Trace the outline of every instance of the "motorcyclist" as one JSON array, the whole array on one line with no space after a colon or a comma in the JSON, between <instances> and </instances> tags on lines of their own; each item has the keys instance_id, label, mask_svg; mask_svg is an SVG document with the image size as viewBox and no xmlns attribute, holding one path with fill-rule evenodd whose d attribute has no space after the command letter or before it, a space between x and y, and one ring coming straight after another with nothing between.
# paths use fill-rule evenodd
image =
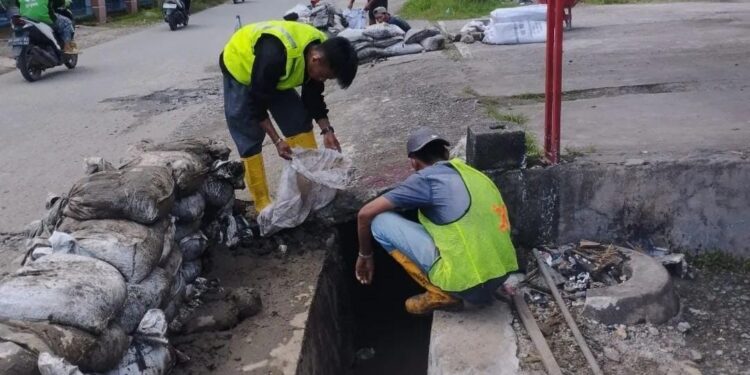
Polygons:
<instances>
[{"instance_id":1,"label":"motorcyclist","mask_svg":"<svg viewBox=\"0 0 750 375\"><path fill-rule=\"evenodd\" d=\"M67 17L55 12L56 8L66 8L70 6L71 0L16 0L16 5L20 10L20 15L36 22L44 23L53 28L60 36L63 41L63 52L66 54L78 54L79 52L75 43L73 40L74 28L72 20Z\"/></svg>"}]
</instances>

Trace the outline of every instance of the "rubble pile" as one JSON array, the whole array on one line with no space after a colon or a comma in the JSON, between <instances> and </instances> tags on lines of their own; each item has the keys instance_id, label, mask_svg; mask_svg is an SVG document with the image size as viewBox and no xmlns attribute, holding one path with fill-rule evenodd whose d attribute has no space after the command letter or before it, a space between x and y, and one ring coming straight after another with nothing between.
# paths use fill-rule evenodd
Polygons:
<instances>
[{"instance_id":1,"label":"rubble pile","mask_svg":"<svg viewBox=\"0 0 750 375\"><path fill-rule=\"evenodd\" d=\"M550 271L557 287L561 288L561 294L569 299L576 300L577 304L582 304L588 288L597 288L619 284L627 280L628 276L624 271L623 264L628 258L613 245L604 245L589 241L581 241L578 245L571 244L554 247L544 247L539 250L544 262L551 267ZM545 304L550 300L547 296L549 290L540 273L536 267L529 267L534 269L528 274L527 280L530 287L529 295L531 302Z\"/></svg>"},{"instance_id":2,"label":"rubble pile","mask_svg":"<svg viewBox=\"0 0 750 375\"><path fill-rule=\"evenodd\" d=\"M100 158L86 159L86 176L75 183L67 195L49 197L45 216L27 227L27 254L22 268L0 281L0 344L4 349L0 364L1 373L34 374L77 367L80 371L110 374L165 373L174 365L177 356L166 337L167 327L178 315L183 318L197 306L195 299L208 289L206 279L199 279L204 253L213 243L231 248L252 235L247 221L232 214L235 203L234 190L244 188L242 163L228 160L230 150L222 143L206 139L189 139L161 144L142 143L133 149L133 157L118 168ZM251 292L247 292L252 305L260 306ZM238 314L242 303L234 301Z\"/></svg>"},{"instance_id":3,"label":"rubble pile","mask_svg":"<svg viewBox=\"0 0 750 375\"><path fill-rule=\"evenodd\" d=\"M346 29L337 35L348 39L353 45L357 53L360 63L365 63L381 58L433 51L445 48L445 39L437 28L413 29L405 32L397 26L388 24L376 24L363 29Z\"/></svg>"}]
</instances>

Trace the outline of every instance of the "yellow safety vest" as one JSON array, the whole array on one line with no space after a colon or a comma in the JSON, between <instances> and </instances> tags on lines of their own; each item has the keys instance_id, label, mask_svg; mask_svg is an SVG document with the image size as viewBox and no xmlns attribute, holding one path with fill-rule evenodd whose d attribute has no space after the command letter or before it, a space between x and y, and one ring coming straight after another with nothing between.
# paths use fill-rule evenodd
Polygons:
<instances>
[{"instance_id":1,"label":"yellow safety vest","mask_svg":"<svg viewBox=\"0 0 750 375\"><path fill-rule=\"evenodd\" d=\"M433 223L420 210L419 219L434 241L439 251L439 257L430 269L429 278L432 283L445 291L460 292L518 269L516 253L510 237L510 226L507 210L497 187L487 176L457 158L449 162L459 173L470 195L470 205L466 213L456 221L442 225Z\"/></svg>"},{"instance_id":2,"label":"yellow safety vest","mask_svg":"<svg viewBox=\"0 0 750 375\"><path fill-rule=\"evenodd\" d=\"M304 50L311 42L322 42L326 40L325 34L313 27L303 23L287 21L267 21L259 23L249 24L236 31L225 46L223 52L223 62L230 74L239 82L245 85L249 85L251 81L252 70L255 56L254 51L255 44L262 35L271 35L279 39L285 47L287 56L285 73L279 81L277 88L281 90L291 89L300 86L304 83L305 71L305 61Z\"/></svg>"}]
</instances>

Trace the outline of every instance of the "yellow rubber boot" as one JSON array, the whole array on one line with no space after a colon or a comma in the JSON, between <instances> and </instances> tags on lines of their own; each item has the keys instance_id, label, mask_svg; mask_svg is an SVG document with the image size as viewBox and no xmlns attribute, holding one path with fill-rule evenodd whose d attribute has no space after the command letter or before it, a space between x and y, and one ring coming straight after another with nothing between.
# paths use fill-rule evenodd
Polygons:
<instances>
[{"instance_id":1,"label":"yellow rubber boot","mask_svg":"<svg viewBox=\"0 0 750 375\"><path fill-rule=\"evenodd\" d=\"M313 131L308 131L310 132L301 133L291 137L287 137L286 141L291 148L298 147L305 149L316 149L318 148L314 133Z\"/></svg>"},{"instance_id":2,"label":"yellow rubber boot","mask_svg":"<svg viewBox=\"0 0 750 375\"><path fill-rule=\"evenodd\" d=\"M242 159L245 169L244 179L255 205L256 211L259 212L271 203L267 183L264 165L263 155L259 153L259 154L246 158Z\"/></svg>"},{"instance_id":3,"label":"yellow rubber boot","mask_svg":"<svg viewBox=\"0 0 750 375\"><path fill-rule=\"evenodd\" d=\"M460 309L463 305L461 300L452 296L431 283L428 278L416 264L411 261L408 257L398 250L394 250L390 254L419 285L426 289L427 292L408 298L405 303L405 307L408 312L415 315L423 315L428 314L437 309L444 310L453 310Z\"/></svg>"}]
</instances>

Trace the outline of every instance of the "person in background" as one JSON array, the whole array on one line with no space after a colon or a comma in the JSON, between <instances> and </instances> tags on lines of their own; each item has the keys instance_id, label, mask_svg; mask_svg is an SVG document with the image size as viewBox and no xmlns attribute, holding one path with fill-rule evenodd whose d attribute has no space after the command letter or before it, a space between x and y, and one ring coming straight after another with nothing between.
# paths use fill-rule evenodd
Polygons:
<instances>
[{"instance_id":1,"label":"person in background","mask_svg":"<svg viewBox=\"0 0 750 375\"><path fill-rule=\"evenodd\" d=\"M413 133L407 141L407 154L412 167L417 172L393 189L362 207L358 214L359 253L356 263L355 276L360 283L367 285L371 283L374 275L373 238L383 247L426 292L405 300L405 308L410 313L420 315L429 313L437 309L459 309L465 301L479 306L492 304L495 292L502 286L505 293L513 294L512 286L504 285L509 273L518 270L516 252L510 238L510 226L507 210L498 188L487 176L458 159L449 160L448 142L429 128L422 128ZM419 222L410 221L395 211L418 209Z\"/></svg>"},{"instance_id":2,"label":"person in background","mask_svg":"<svg viewBox=\"0 0 750 375\"><path fill-rule=\"evenodd\" d=\"M374 9L378 7L383 7L388 8L388 0L365 0L366 4L364 10L368 11L369 19L369 24L371 25L376 23L376 21L374 13ZM355 0L350 0L348 7L351 10L355 1Z\"/></svg>"},{"instance_id":3,"label":"person in background","mask_svg":"<svg viewBox=\"0 0 750 375\"><path fill-rule=\"evenodd\" d=\"M377 23L386 23L398 26L400 28L405 32L407 32L412 28L407 22L400 18L392 15L386 10L388 9L382 6L375 8L373 12Z\"/></svg>"},{"instance_id":4,"label":"person in background","mask_svg":"<svg viewBox=\"0 0 750 375\"><path fill-rule=\"evenodd\" d=\"M328 119L328 111L323 95L326 80L336 79L342 88L347 88L355 78L358 66L357 54L348 40L340 37L327 38L325 34L312 26L303 23L287 21L268 21L246 25L236 31L225 46L219 61L224 81L224 109L228 127L245 167L245 181L255 203L255 209L259 212L271 202L267 184L262 151L263 142L268 136L282 158L291 159L293 146L312 150L317 147L312 121L317 121L326 148L340 151L339 142ZM278 134L269 117L269 110L284 136ZM295 90L301 86L301 95Z\"/></svg>"},{"instance_id":5,"label":"person in background","mask_svg":"<svg viewBox=\"0 0 750 375\"><path fill-rule=\"evenodd\" d=\"M79 53L76 45L73 40L74 28L72 20L54 11L57 9L70 7L71 0L16 0L16 5L20 11L20 15L36 22L44 23L53 28L63 41L63 52L70 55Z\"/></svg>"}]
</instances>

